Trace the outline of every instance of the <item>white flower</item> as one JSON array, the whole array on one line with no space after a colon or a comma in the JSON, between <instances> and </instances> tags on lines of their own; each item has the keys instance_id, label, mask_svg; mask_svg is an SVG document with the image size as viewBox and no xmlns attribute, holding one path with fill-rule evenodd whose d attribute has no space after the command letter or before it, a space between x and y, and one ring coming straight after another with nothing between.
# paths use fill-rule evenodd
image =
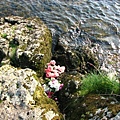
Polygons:
<instances>
[{"instance_id":1,"label":"white flower","mask_svg":"<svg viewBox=\"0 0 120 120\"><path fill-rule=\"evenodd\" d=\"M50 91L50 88L45 84L44 83L43 87L45 91Z\"/></svg>"},{"instance_id":2,"label":"white flower","mask_svg":"<svg viewBox=\"0 0 120 120\"><path fill-rule=\"evenodd\" d=\"M50 87L55 89L55 91L59 91L60 86L60 82L59 84L58 80L54 79L52 80L47 84L50 86Z\"/></svg>"}]
</instances>

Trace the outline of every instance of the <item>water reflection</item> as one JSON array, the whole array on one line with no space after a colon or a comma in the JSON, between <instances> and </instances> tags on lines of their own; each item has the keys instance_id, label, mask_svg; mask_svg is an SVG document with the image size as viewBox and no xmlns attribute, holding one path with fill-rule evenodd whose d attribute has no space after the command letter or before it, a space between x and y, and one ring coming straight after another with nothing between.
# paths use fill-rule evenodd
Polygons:
<instances>
[{"instance_id":1,"label":"water reflection","mask_svg":"<svg viewBox=\"0 0 120 120\"><path fill-rule=\"evenodd\" d=\"M0 1L0 16L13 15L18 15L26 17L33 16L37 16L41 18L48 26L54 34L60 34L67 31L71 28L71 26L79 25L79 26L90 34L98 39L111 41L115 41L114 42L116 46L120 46L120 1L118 0L55 0L18 0L4 0ZM117 35L117 40L116 38Z\"/></svg>"}]
</instances>

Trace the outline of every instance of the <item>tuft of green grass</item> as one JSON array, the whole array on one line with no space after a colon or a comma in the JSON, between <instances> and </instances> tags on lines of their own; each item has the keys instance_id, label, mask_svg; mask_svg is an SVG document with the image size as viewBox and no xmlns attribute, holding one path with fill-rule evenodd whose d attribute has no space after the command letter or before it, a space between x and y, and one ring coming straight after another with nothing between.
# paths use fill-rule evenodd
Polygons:
<instances>
[{"instance_id":1,"label":"tuft of green grass","mask_svg":"<svg viewBox=\"0 0 120 120\"><path fill-rule=\"evenodd\" d=\"M107 75L103 74L100 74L92 73L90 74L89 74L83 78L81 88L80 87L81 91L80 89L80 95L85 95L90 93L101 94L119 94L120 92L120 87L119 82L118 82L114 79L110 79Z\"/></svg>"}]
</instances>

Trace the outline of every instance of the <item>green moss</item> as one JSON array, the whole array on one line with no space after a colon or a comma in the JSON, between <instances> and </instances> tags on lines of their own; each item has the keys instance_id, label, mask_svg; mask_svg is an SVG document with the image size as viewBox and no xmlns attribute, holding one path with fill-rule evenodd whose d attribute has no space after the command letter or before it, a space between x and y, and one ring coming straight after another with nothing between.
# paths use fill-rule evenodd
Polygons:
<instances>
[{"instance_id":1,"label":"green moss","mask_svg":"<svg viewBox=\"0 0 120 120\"><path fill-rule=\"evenodd\" d=\"M87 120L92 117L90 117L91 112L94 116L97 110L98 111L99 108L103 109L106 108L107 105L108 111L109 111L114 115L115 115L119 112L120 108L120 104L116 103L118 104L111 104L111 102L116 101L115 98L115 96L108 95L107 97L107 95L103 96L96 94L88 94L90 95L86 95L84 99L81 103L81 105L84 104L88 107L84 107L85 111L84 113L85 115L86 120ZM103 111L102 111L97 115L101 118L103 117Z\"/></svg>"},{"instance_id":2,"label":"green moss","mask_svg":"<svg viewBox=\"0 0 120 120\"><path fill-rule=\"evenodd\" d=\"M35 100L36 106L39 106L44 109L45 107L45 109L42 114L44 115L45 113L51 110L55 112L57 114L59 114L59 118L61 118L61 120L63 119L61 112L60 114L59 111L58 107L54 100L51 99L47 97L45 93L44 92L43 88L39 86L37 86L33 96L34 100Z\"/></svg>"},{"instance_id":3,"label":"green moss","mask_svg":"<svg viewBox=\"0 0 120 120\"><path fill-rule=\"evenodd\" d=\"M35 102L36 100L36 105L39 105L44 107L49 104L51 105L55 105L56 108L56 106L55 102L51 99L50 99L45 95L44 90L42 87L38 86L35 91L34 95L33 95ZM49 109L49 108L48 107L48 109Z\"/></svg>"},{"instance_id":4,"label":"green moss","mask_svg":"<svg viewBox=\"0 0 120 120\"><path fill-rule=\"evenodd\" d=\"M102 111L98 114L96 115L96 111L98 111L98 109L104 110L107 106L109 112L110 112L115 115L119 112L120 108L120 104L119 103L111 104L111 102L116 101L115 98L115 96L112 97L111 95L109 96L103 96L96 94L89 94L83 97L80 97L73 99L67 101L65 107L64 105L65 110L64 108L64 112L66 115L66 120L86 120L93 119L93 116L96 116L100 118L101 120L103 117L103 112L105 111ZM91 114L93 115L92 117Z\"/></svg>"},{"instance_id":5,"label":"green moss","mask_svg":"<svg viewBox=\"0 0 120 120\"><path fill-rule=\"evenodd\" d=\"M49 30L39 18L37 19L38 18L34 19L28 18L29 22L31 19L35 24L36 22L36 25L40 26L41 29L43 26L44 30L41 34L40 38L39 39L40 43L40 47L39 47L35 49L33 54L36 55L39 53L43 55L44 56L40 59L36 59L36 56L30 58L22 59L25 58L25 56L21 56L21 63L24 63L22 62L28 60L28 62L26 63L27 65L30 68L36 71L38 76L40 77L43 76L46 63L47 63L51 60L52 52L51 54L52 42L52 36ZM32 30L34 32L35 30L34 25L32 25L34 26L30 25L25 26L30 30ZM24 50L26 47L26 45L23 46L25 47L19 48ZM28 42L28 44L32 44L30 43ZM29 64L27 64L27 63L31 63ZM24 64L23 65L24 67Z\"/></svg>"},{"instance_id":6,"label":"green moss","mask_svg":"<svg viewBox=\"0 0 120 120\"><path fill-rule=\"evenodd\" d=\"M25 42L24 45L20 46L19 48L24 51L26 49L27 45Z\"/></svg>"},{"instance_id":7,"label":"green moss","mask_svg":"<svg viewBox=\"0 0 120 120\"><path fill-rule=\"evenodd\" d=\"M112 111L113 115L117 115L115 114L119 113L120 109L120 104L115 104L117 105L110 104L109 106L109 110Z\"/></svg>"},{"instance_id":8,"label":"green moss","mask_svg":"<svg viewBox=\"0 0 120 120\"><path fill-rule=\"evenodd\" d=\"M5 33L1 34L2 39L3 38L6 38L8 36L6 35L8 34Z\"/></svg>"},{"instance_id":9,"label":"green moss","mask_svg":"<svg viewBox=\"0 0 120 120\"><path fill-rule=\"evenodd\" d=\"M115 65L116 63L116 61L109 61L108 64Z\"/></svg>"},{"instance_id":10,"label":"green moss","mask_svg":"<svg viewBox=\"0 0 120 120\"><path fill-rule=\"evenodd\" d=\"M12 60L15 56L15 52L16 54L17 47L13 47L11 52L11 56L10 56Z\"/></svg>"},{"instance_id":11,"label":"green moss","mask_svg":"<svg viewBox=\"0 0 120 120\"><path fill-rule=\"evenodd\" d=\"M32 26L30 25L26 25L27 29L29 30L33 30Z\"/></svg>"},{"instance_id":12,"label":"green moss","mask_svg":"<svg viewBox=\"0 0 120 120\"><path fill-rule=\"evenodd\" d=\"M2 100L0 100L0 103L2 103Z\"/></svg>"},{"instance_id":13,"label":"green moss","mask_svg":"<svg viewBox=\"0 0 120 120\"><path fill-rule=\"evenodd\" d=\"M36 65L35 65L37 70L36 71L38 74L38 76L43 76L44 72L44 70L46 63L48 63L50 60L52 55L51 51L52 45L52 39L50 31L47 29L45 31L44 37L43 35L41 38L38 39L45 41L44 43L43 41L40 49L40 53L44 55L41 61L39 63L38 61Z\"/></svg>"},{"instance_id":14,"label":"green moss","mask_svg":"<svg viewBox=\"0 0 120 120\"><path fill-rule=\"evenodd\" d=\"M117 80L114 79L110 80L107 75L103 74L98 74L90 73L92 74L88 74L87 76L83 78L81 88L80 95L84 95L89 93L104 94L111 94L113 93L118 94L120 93L119 88L120 90L119 85L119 83L115 81Z\"/></svg>"},{"instance_id":15,"label":"green moss","mask_svg":"<svg viewBox=\"0 0 120 120\"><path fill-rule=\"evenodd\" d=\"M45 116L45 114L42 118L42 120L47 120Z\"/></svg>"},{"instance_id":16,"label":"green moss","mask_svg":"<svg viewBox=\"0 0 120 120\"><path fill-rule=\"evenodd\" d=\"M16 54L17 46L19 45L14 44L13 40L12 42L11 40L9 43L10 53L10 57L9 55L11 64L13 64L13 62L16 62L16 56L15 58Z\"/></svg>"}]
</instances>

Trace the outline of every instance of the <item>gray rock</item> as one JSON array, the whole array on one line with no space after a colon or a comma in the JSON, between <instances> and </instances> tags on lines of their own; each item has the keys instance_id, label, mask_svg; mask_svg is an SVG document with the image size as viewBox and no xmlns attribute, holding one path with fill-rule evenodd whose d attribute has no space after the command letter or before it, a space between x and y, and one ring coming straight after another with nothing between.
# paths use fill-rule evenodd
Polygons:
<instances>
[{"instance_id":1,"label":"gray rock","mask_svg":"<svg viewBox=\"0 0 120 120\"><path fill-rule=\"evenodd\" d=\"M51 43L52 37L51 39L51 34L46 25L38 18L32 18L24 19L23 17L13 16L8 16L10 17L1 18L0 21L1 25L0 26L0 34L1 32L0 39L0 54L1 52L0 60L1 64L6 64L6 59L8 59L7 65L8 63L10 64L17 67L26 68L30 68L34 70L38 73L39 76L43 75L45 64L50 61L51 57Z\"/></svg>"},{"instance_id":2,"label":"gray rock","mask_svg":"<svg viewBox=\"0 0 120 120\"><path fill-rule=\"evenodd\" d=\"M119 120L120 118L120 111L116 116L110 119L111 120Z\"/></svg>"},{"instance_id":3,"label":"gray rock","mask_svg":"<svg viewBox=\"0 0 120 120\"><path fill-rule=\"evenodd\" d=\"M41 87L40 81L43 79L38 79L35 71L32 70L28 68L24 69L18 69L9 65L2 65L4 66L0 67L0 120L40 120L44 119L49 120L53 119L54 117L59 120L60 119L62 118L61 114L59 112L56 104L55 101L54 101L47 97L47 96L44 91L42 85Z\"/></svg>"},{"instance_id":4,"label":"gray rock","mask_svg":"<svg viewBox=\"0 0 120 120\"><path fill-rule=\"evenodd\" d=\"M106 41L99 40L94 37L90 35L86 32L79 29L79 28L76 27L69 30L69 31L61 35L57 44L55 47L54 54L54 58L59 64L63 64L66 65L67 70L73 71L76 70L82 73L91 72L93 69L96 70L98 69L104 71L108 73L111 73L116 72L119 76L118 72L119 74L120 59L119 48L118 48L114 45L113 44Z\"/></svg>"}]
</instances>

